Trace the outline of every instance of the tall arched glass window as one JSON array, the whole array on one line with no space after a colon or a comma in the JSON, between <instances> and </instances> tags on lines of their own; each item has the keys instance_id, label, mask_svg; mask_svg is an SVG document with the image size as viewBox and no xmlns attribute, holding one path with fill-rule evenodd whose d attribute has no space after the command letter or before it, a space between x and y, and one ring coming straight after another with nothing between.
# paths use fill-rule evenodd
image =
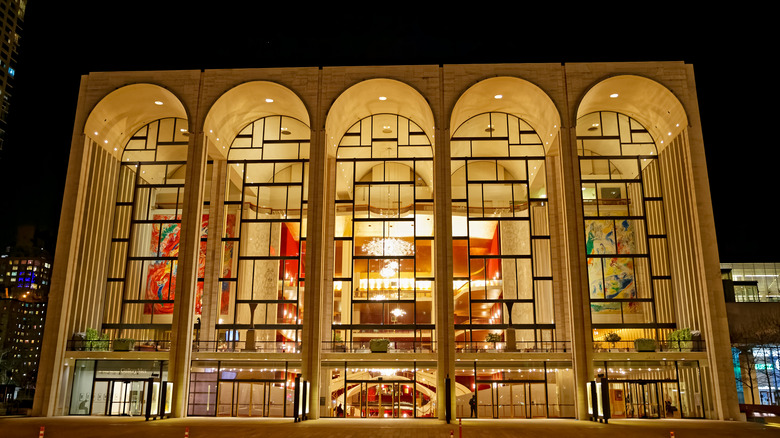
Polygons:
<instances>
[{"instance_id":1,"label":"tall arched glass window","mask_svg":"<svg viewBox=\"0 0 780 438\"><path fill-rule=\"evenodd\" d=\"M188 142L186 119L167 118L152 122L137 131L128 141L122 154L119 172L104 313L103 328L121 330L123 336L138 339L166 339L171 326L176 281Z\"/></svg>"},{"instance_id":2,"label":"tall arched glass window","mask_svg":"<svg viewBox=\"0 0 780 438\"><path fill-rule=\"evenodd\" d=\"M391 348L403 351L430 351L433 347L434 334L433 269L433 176L432 150L430 141L421 128L409 119L393 114L379 114L360 120L343 135L337 150L333 287L333 340L345 341L354 349L368 348L372 338L388 338Z\"/></svg>"},{"instance_id":3,"label":"tall arched glass window","mask_svg":"<svg viewBox=\"0 0 780 438\"><path fill-rule=\"evenodd\" d=\"M523 120L505 113L485 113L467 120L455 132L451 140L453 239L453 294L455 314L455 337L457 348L462 350L504 348L511 351L541 348L540 342L554 341L553 295L544 146L536 131Z\"/></svg>"},{"instance_id":4,"label":"tall arched glass window","mask_svg":"<svg viewBox=\"0 0 780 438\"><path fill-rule=\"evenodd\" d=\"M220 281L219 322L216 326L218 339L230 348L272 352L298 352L303 314L304 266L310 128L298 120L283 116L269 116L251 123L241 130L232 143L228 152L222 239L222 255Z\"/></svg>"},{"instance_id":5,"label":"tall arched glass window","mask_svg":"<svg viewBox=\"0 0 780 438\"><path fill-rule=\"evenodd\" d=\"M670 275L662 189L656 144L648 131L637 121L628 116L613 112L595 112L582 117L577 122L577 139L584 218L590 307L594 341L602 341L606 333L616 332L624 340L643 338L663 339L661 332L674 327L672 292L672 280Z\"/></svg>"}]
</instances>

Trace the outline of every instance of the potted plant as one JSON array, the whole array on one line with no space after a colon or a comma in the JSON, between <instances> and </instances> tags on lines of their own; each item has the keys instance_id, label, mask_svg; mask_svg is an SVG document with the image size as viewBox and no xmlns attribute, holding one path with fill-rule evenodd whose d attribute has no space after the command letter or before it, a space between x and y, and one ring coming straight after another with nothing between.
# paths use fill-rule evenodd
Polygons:
<instances>
[{"instance_id":1,"label":"potted plant","mask_svg":"<svg viewBox=\"0 0 780 438\"><path fill-rule=\"evenodd\" d=\"M635 350L638 352L654 352L656 349L656 342L654 339L646 338L639 338L634 340Z\"/></svg>"},{"instance_id":2,"label":"potted plant","mask_svg":"<svg viewBox=\"0 0 780 438\"><path fill-rule=\"evenodd\" d=\"M134 350L135 344L135 340L131 338L118 338L113 341L113 351L130 351Z\"/></svg>"},{"instance_id":3,"label":"potted plant","mask_svg":"<svg viewBox=\"0 0 780 438\"><path fill-rule=\"evenodd\" d=\"M332 339L333 339L333 351L344 352L346 351L346 347L345 344L342 339L341 336L340 332L335 332Z\"/></svg>"},{"instance_id":4,"label":"potted plant","mask_svg":"<svg viewBox=\"0 0 780 438\"><path fill-rule=\"evenodd\" d=\"M86 350L91 351L107 351L109 346L109 335L99 333L97 329L87 328L85 334L85 340Z\"/></svg>"},{"instance_id":5,"label":"potted plant","mask_svg":"<svg viewBox=\"0 0 780 438\"><path fill-rule=\"evenodd\" d=\"M614 333L610 333L606 334L604 340L607 342L611 343L613 349L616 349L616 343L620 341L621 341L621 337L616 333L612 332Z\"/></svg>"},{"instance_id":6,"label":"potted plant","mask_svg":"<svg viewBox=\"0 0 780 438\"><path fill-rule=\"evenodd\" d=\"M494 350L497 349L496 343L501 341L501 334L497 333L488 333L485 338L485 342L492 342Z\"/></svg>"},{"instance_id":7,"label":"potted plant","mask_svg":"<svg viewBox=\"0 0 780 438\"><path fill-rule=\"evenodd\" d=\"M380 338L378 339L370 339L370 350L373 352L388 352L388 347L390 342L389 339Z\"/></svg>"},{"instance_id":8,"label":"potted plant","mask_svg":"<svg viewBox=\"0 0 780 438\"><path fill-rule=\"evenodd\" d=\"M691 351L692 343L692 333L689 328L685 328L672 331L668 336L667 339L669 342L669 347L671 350L686 351Z\"/></svg>"}]
</instances>

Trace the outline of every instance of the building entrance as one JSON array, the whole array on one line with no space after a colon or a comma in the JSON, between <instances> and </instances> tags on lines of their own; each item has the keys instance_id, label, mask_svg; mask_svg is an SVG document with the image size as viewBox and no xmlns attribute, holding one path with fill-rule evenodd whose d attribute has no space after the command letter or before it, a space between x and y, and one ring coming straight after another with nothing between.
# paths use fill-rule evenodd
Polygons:
<instances>
[{"instance_id":1,"label":"building entrance","mask_svg":"<svg viewBox=\"0 0 780 438\"><path fill-rule=\"evenodd\" d=\"M678 383L674 381L639 380L634 381L610 382L610 406L613 418L679 418L678 401Z\"/></svg>"},{"instance_id":2,"label":"building entrance","mask_svg":"<svg viewBox=\"0 0 780 438\"><path fill-rule=\"evenodd\" d=\"M382 381L347 382L347 405L345 411L346 417L406 418L415 416L414 407L415 407L414 388L413 382Z\"/></svg>"},{"instance_id":3,"label":"building entrance","mask_svg":"<svg viewBox=\"0 0 780 438\"><path fill-rule=\"evenodd\" d=\"M485 389L480 389L477 393L477 418L518 418L522 419L531 418L547 418L547 404L545 394L545 382L527 381L494 381L489 383Z\"/></svg>"},{"instance_id":4,"label":"building entrance","mask_svg":"<svg viewBox=\"0 0 780 438\"><path fill-rule=\"evenodd\" d=\"M281 417L292 414L292 406L287 407L283 382L273 381L220 381L219 386L219 395L217 409L217 416L248 417Z\"/></svg>"},{"instance_id":5,"label":"building entrance","mask_svg":"<svg viewBox=\"0 0 780 438\"><path fill-rule=\"evenodd\" d=\"M94 386L91 411L91 415L130 416L142 416L145 412L148 380L132 379L95 379Z\"/></svg>"}]
</instances>

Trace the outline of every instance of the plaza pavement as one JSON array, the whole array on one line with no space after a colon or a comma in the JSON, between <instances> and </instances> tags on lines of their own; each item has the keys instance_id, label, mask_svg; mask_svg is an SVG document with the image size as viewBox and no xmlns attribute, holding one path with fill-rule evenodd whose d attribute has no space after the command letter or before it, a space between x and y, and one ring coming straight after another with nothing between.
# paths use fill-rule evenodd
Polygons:
<instances>
[{"instance_id":1,"label":"plaza pavement","mask_svg":"<svg viewBox=\"0 0 780 438\"><path fill-rule=\"evenodd\" d=\"M780 438L780 424L760 424L752 422L721 422L717 421L661 419L649 420L632 419L612 420L608 424L562 419L506 420L464 419L460 428L457 419L448 425L444 421L421 419L323 419L294 423L292 419L206 418L169 419L146 421L142 418L114 417L59 417L47 418L25 417L0 417L0 438L39 438L43 426L43 438L96 438L100 437L137 438L305 438L313 437L344 438L449 438L452 432L453 438L513 438L522 437L545 438L603 438L607 437L628 438L689 438L694 437L717 438L746 437L763 438L767 437Z\"/></svg>"}]
</instances>

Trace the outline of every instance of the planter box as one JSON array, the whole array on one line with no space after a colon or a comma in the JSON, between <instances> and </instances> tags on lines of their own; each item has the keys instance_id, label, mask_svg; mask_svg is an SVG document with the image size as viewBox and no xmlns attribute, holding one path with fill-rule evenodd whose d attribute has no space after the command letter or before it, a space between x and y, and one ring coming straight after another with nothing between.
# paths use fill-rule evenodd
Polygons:
<instances>
[{"instance_id":1,"label":"planter box","mask_svg":"<svg viewBox=\"0 0 780 438\"><path fill-rule=\"evenodd\" d=\"M135 340L131 339L118 339L113 341L113 351L130 351L134 350L135 346Z\"/></svg>"},{"instance_id":2,"label":"planter box","mask_svg":"<svg viewBox=\"0 0 780 438\"><path fill-rule=\"evenodd\" d=\"M656 341L652 339L636 339L634 342L635 350L638 352L654 352L656 349Z\"/></svg>"},{"instance_id":3,"label":"planter box","mask_svg":"<svg viewBox=\"0 0 780 438\"><path fill-rule=\"evenodd\" d=\"M385 339L372 339L370 342L370 350L373 352L382 352L386 353L388 350L389 340Z\"/></svg>"}]
</instances>

